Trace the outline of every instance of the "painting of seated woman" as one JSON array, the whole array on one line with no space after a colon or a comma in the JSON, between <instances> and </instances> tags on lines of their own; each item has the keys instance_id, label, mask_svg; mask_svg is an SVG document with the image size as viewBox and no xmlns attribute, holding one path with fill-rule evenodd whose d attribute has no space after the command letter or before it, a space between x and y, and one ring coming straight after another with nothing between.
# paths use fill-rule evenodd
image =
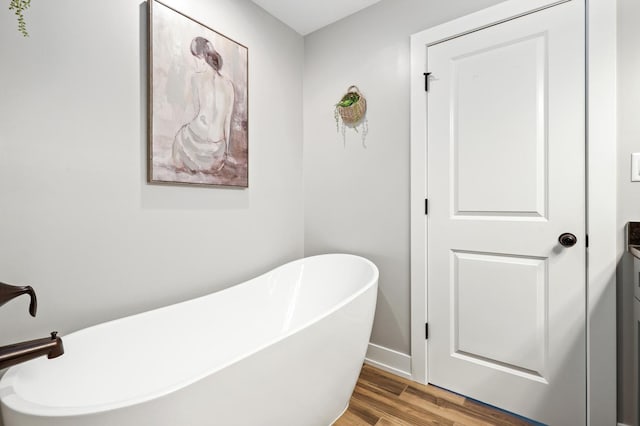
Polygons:
<instances>
[{"instance_id":1,"label":"painting of seated woman","mask_svg":"<svg viewBox=\"0 0 640 426\"><path fill-rule=\"evenodd\" d=\"M248 143L247 70L248 48L222 35L200 23L155 0L150 0L150 35L149 170L148 177L150 183L167 183L248 187Z\"/></svg>"}]
</instances>

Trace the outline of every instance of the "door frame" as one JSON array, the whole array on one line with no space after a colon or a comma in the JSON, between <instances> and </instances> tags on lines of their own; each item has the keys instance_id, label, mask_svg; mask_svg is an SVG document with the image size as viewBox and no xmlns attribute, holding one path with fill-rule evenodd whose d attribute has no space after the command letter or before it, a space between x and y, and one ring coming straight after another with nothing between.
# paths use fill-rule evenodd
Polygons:
<instances>
[{"instance_id":1,"label":"door frame","mask_svg":"<svg viewBox=\"0 0 640 426\"><path fill-rule=\"evenodd\" d=\"M411 40L411 296L411 379L421 383L428 383L427 356L424 328L427 317L426 244L427 235L425 210L426 186L426 127L424 123L427 107L424 76L426 69L427 46L536 11L570 1L585 1L586 88L585 122L586 144L586 221L589 246L587 251L586 292L586 327L587 425L615 425L617 416L616 388L616 291L617 181L617 150L616 3L609 0L510 0L412 35Z\"/></svg>"}]
</instances>

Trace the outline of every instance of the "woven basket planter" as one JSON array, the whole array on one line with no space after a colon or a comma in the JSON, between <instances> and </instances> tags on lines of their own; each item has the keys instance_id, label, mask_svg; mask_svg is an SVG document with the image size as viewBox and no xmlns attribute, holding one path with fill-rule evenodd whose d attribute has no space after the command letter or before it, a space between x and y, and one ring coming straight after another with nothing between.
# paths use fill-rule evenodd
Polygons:
<instances>
[{"instance_id":1,"label":"woven basket planter","mask_svg":"<svg viewBox=\"0 0 640 426\"><path fill-rule=\"evenodd\" d=\"M354 85L349 87L346 94L343 96L342 100L344 100L350 96L350 94L355 93L359 96L359 99L351 105L346 107L336 106L337 111L345 124L352 126L360 122L364 118L366 111L366 100L359 90L357 86Z\"/></svg>"}]
</instances>

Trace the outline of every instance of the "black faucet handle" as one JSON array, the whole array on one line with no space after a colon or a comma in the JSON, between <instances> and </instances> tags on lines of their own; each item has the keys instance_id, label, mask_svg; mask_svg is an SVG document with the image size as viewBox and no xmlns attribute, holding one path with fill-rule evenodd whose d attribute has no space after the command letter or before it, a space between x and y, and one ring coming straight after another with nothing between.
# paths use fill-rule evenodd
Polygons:
<instances>
[{"instance_id":1,"label":"black faucet handle","mask_svg":"<svg viewBox=\"0 0 640 426\"><path fill-rule=\"evenodd\" d=\"M29 311L30 315L35 318L37 311L37 299L35 291L31 286L26 286L26 290L28 295L30 296Z\"/></svg>"},{"instance_id":2,"label":"black faucet handle","mask_svg":"<svg viewBox=\"0 0 640 426\"><path fill-rule=\"evenodd\" d=\"M16 286L7 284L0 282L0 306L4 305L7 302L23 294L28 294L30 297L29 313L34 317L36 316L37 308L37 300L35 292L31 286Z\"/></svg>"}]
</instances>

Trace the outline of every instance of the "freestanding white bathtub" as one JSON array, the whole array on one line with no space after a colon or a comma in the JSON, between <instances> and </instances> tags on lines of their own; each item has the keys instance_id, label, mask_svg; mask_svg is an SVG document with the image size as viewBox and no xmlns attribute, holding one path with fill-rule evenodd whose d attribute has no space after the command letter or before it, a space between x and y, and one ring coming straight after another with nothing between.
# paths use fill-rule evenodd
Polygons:
<instances>
[{"instance_id":1,"label":"freestanding white bathtub","mask_svg":"<svg viewBox=\"0 0 640 426\"><path fill-rule=\"evenodd\" d=\"M216 293L174 305L105 323L64 336L65 354L57 359L37 359L11 368L0 381L0 402L5 426L195 426L200 425L241 426L327 426L339 417L346 408L358 377L370 336L377 294L378 271L375 265L364 258L341 253L306 258L286 264L252 280Z\"/></svg>"}]
</instances>

